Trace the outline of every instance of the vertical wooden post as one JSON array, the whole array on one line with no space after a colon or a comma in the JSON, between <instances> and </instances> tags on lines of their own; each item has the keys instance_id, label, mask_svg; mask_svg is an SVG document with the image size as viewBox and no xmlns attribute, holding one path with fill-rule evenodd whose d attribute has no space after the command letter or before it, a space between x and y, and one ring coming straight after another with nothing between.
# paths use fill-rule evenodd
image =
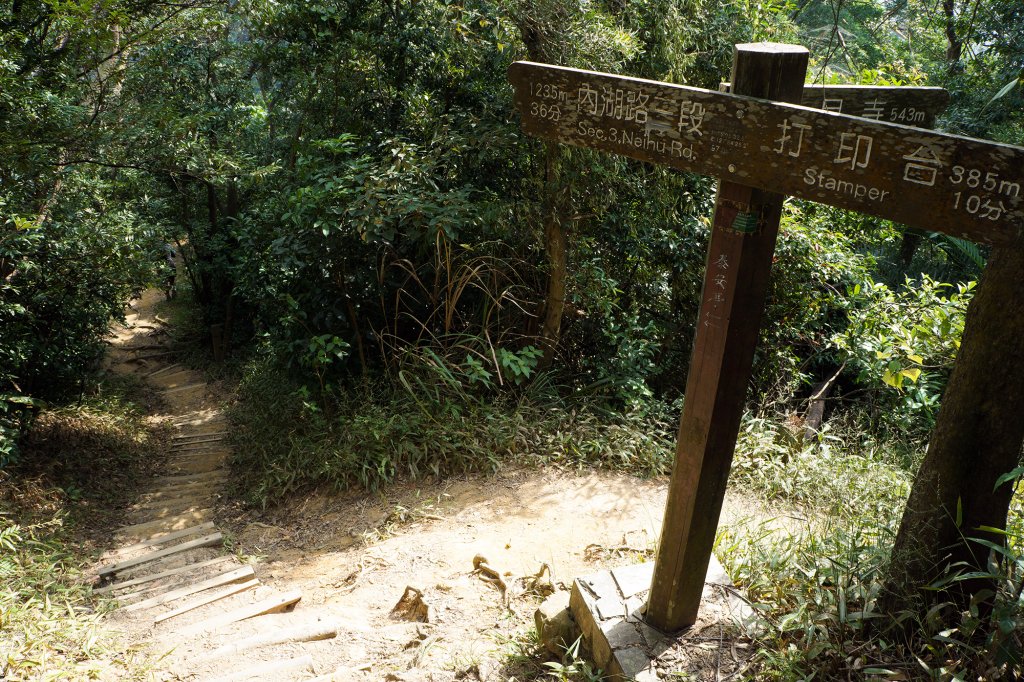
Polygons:
<instances>
[{"instance_id":1,"label":"vertical wooden post","mask_svg":"<svg viewBox=\"0 0 1024 682\"><path fill-rule=\"evenodd\" d=\"M764 306L784 196L721 180L718 192L699 316L676 449L676 457L646 615L648 623L668 633L695 623L721 509L747 390ZM808 58L807 49L798 46L767 43L736 45L732 73L733 93L779 101L800 102Z\"/></svg>"}]
</instances>

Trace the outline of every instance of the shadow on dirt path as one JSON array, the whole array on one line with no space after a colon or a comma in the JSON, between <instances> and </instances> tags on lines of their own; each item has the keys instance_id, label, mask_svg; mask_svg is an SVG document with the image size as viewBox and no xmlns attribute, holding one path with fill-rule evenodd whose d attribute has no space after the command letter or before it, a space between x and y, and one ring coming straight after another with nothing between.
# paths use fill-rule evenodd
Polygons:
<instances>
[{"instance_id":1,"label":"shadow on dirt path","mask_svg":"<svg viewBox=\"0 0 1024 682\"><path fill-rule=\"evenodd\" d=\"M311 494L262 515L240 512L222 498L229 475L228 423L221 411L226 392L195 371L175 364L164 322L153 311L162 294L147 290L115 341L108 361L113 371L138 374L161 392L175 432L165 471L148 483L111 541L112 548L96 568L102 591L117 598L122 606L108 620L132 642L143 643L158 660L156 680L532 680L544 677L531 631L534 611L544 596L525 585L547 563L554 590L568 590L576 576L651 559L666 497L666 482L601 472L578 473L555 470L508 470L496 476L396 485L376 494L354 490L342 495ZM730 491L723 512L723 524L771 516L757 501ZM483 555L509 586L506 594L473 568L476 555ZM421 602L411 620L392 611L409 586Z\"/></svg>"}]
</instances>

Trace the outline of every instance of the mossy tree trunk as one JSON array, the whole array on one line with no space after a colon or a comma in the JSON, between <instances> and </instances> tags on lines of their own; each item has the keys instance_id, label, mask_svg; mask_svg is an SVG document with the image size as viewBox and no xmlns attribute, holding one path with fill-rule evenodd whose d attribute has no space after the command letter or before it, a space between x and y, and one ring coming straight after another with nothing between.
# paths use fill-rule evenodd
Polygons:
<instances>
[{"instance_id":1,"label":"mossy tree trunk","mask_svg":"<svg viewBox=\"0 0 1024 682\"><path fill-rule=\"evenodd\" d=\"M962 343L925 459L915 479L895 542L883 608L891 613L912 607L922 596L927 601L948 599L961 608L968 604L971 594L994 585L985 578L955 583L939 594L921 589L952 567L968 570L986 570L990 550L971 539L980 538L1002 545L1004 536L980 528L1005 529L1013 490L1010 482L997 486L998 479L1019 465L1024 434L1024 307L1020 284L1024 266L1024 239L1018 239L1016 245L994 248L975 297L968 309Z\"/></svg>"}]
</instances>

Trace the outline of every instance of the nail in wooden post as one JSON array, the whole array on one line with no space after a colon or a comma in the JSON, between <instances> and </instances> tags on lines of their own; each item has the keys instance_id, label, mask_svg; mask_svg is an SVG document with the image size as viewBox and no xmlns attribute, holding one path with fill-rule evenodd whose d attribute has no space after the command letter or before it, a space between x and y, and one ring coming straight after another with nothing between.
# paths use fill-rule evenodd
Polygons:
<instances>
[{"instance_id":1,"label":"nail in wooden post","mask_svg":"<svg viewBox=\"0 0 1024 682\"><path fill-rule=\"evenodd\" d=\"M721 180L719 186L699 316L676 449L676 457L646 616L648 623L668 633L695 623L721 509L747 389L764 306L784 196ZM786 102L800 102L808 58L807 50L799 46L767 43L736 45L732 77L733 93Z\"/></svg>"}]
</instances>

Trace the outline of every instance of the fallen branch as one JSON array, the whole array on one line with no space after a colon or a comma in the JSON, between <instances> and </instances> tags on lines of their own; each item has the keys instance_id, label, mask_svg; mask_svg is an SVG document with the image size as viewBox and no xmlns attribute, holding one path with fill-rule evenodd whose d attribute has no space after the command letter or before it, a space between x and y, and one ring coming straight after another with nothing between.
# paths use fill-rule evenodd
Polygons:
<instances>
[{"instance_id":1,"label":"fallen branch","mask_svg":"<svg viewBox=\"0 0 1024 682\"><path fill-rule=\"evenodd\" d=\"M497 586L500 590L503 604L507 604L507 585L498 571L489 566L486 557L478 553L473 560L474 572L481 574L481 579Z\"/></svg>"}]
</instances>

